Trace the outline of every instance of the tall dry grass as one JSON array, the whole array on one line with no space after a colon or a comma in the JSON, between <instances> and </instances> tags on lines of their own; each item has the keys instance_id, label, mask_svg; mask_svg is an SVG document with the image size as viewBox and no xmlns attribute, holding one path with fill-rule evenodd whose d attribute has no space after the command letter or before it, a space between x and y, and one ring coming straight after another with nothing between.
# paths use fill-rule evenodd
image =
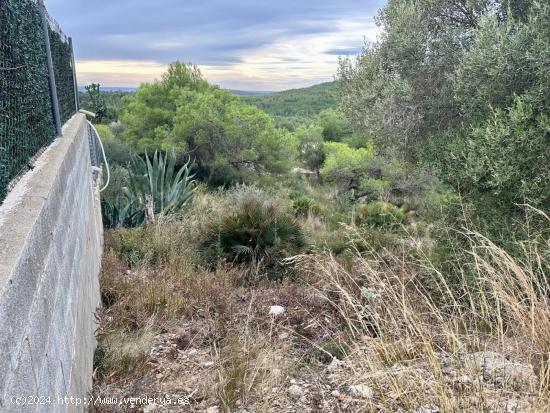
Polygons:
<instances>
[{"instance_id":1,"label":"tall dry grass","mask_svg":"<svg viewBox=\"0 0 550 413\"><path fill-rule=\"evenodd\" d=\"M364 404L365 411L414 411L469 412L537 412L550 411L550 288L549 269L550 245L545 239L517 245L524 254L518 259L478 233L467 231L462 234L471 247L465 252L472 258L459 269L459 281L442 273L421 253L358 252L352 262L343 262L327 252L295 258L320 296L337 310L355 346L354 374L348 378L349 384L366 383L374 389L376 396ZM359 232L355 234L359 242L366 243Z\"/></svg>"},{"instance_id":2,"label":"tall dry grass","mask_svg":"<svg viewBox=\"0 0 550 413\"><path fill-rule=\"evenodd\" d=\"M343 342L353 350L345 359L345 369L330 370L340 391L347 394L350 385L363 384L372 387L374 395L343 411L331 396L323 377L319 379L319 392L336 411L429 412L550 412L550 281L548 277L550 244L539 239L517 245L522 254L511 254L476 232L462 231L467 259L457 266L457 274L443 273L429 258L429 243L399 239L392 249L367 248L370 241L363 230L352 227L337 230L346 246L346 253L335 257L325 241L334 235L320 219L310 214L302 223L307 233L316 235L323 250L292 258L299 275L288 290L288 299L276 293L277 284L267 283L242 287L243 268L223 261L214 266L203 264L199 250L203 222L224 213L229 203L245 194L236 189L229 199L221 193L199 193L183 218L163 218L145 229L107 231L101 284L105 307L101 314L100 347L103 359L99 360L97 393L118 388L121 393L135 391L134 384L149 392L192 386L199 388L195 402L200 409L216 404L223 412L238 411L252 404L254 411L285 411L282 406L296 406L296 399L285 400L285 386L292 375L311 370L312 376L324 371L335 352L326 352L325 342ZM199 347L203 358L213 361L211 367L192 367L167 358L159 359L173 370L168 381L158 381L151 350L166 333L173 333L184 351ZM275 327L267 312L270 304L285 304L288 310ZM324 352L321 362L312 362L312 353ZM272 327L284 332L286 338L279 340ZM347 250L355 243L359 247L351 257ZM485 359L497 366L489 369ZM315 300L312 290L324 301ZM339 314L341 325L334 321Z\"/></svg>"}]
</instances>

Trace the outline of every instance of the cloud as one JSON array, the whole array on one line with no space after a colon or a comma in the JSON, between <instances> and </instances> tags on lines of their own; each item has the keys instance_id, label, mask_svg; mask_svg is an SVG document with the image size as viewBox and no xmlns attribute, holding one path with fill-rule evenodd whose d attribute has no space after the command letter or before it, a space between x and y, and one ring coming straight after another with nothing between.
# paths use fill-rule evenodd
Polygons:
<instances>
[{"instance_id":1,"label":"cloud","mask_svg":"<svg viewBox=\"0 0 550 413\"><path fill-rule=\"evenodd\" d=\"M360 47L350 47L348 48L337 48L325 50L325 54L333 55L338 56L346 56L357 55L361 52L362 48Z\"/></svg>"},{"instance_id":2,"label":"cloud","mask_svg":"<svg viewBox=\"0 0 550 413\"><path fill-rule=\"evenodd\" d=\"M117 86L136 86L142 83L151 82L160 79L162 74L165 70L166 66L154 61L146 61L122 60L118 61L112 60L82 60L77 63L79 85L84 85L100 81L103 85L108 86L112 85Z\"/></svg>"},{"instance_id":3,"label":"cloud","mask_svg":"<svg viewBox=\"0 0 550 413\"><path fill-rule=\"evenodd\" d=\"M155 79L170 61L179 60L195 63L202 67L208 79L227 87L275 89L304 85L313 81L330 80L336 69L338 55L355 54L366 38L372 42L379 32L372 18L385 1L325 0L155 0L96 0L92 2L81 0L45 0L49 11L60 23L66 33L73 37L80 82L94 80L110 85L130 86Z\"/></svg>"}]
</instances>

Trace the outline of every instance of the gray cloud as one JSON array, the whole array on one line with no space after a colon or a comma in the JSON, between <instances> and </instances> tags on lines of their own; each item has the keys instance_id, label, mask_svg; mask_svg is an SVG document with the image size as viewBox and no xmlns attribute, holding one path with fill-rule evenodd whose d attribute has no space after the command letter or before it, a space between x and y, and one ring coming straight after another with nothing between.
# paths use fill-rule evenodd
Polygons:
<instances>
[{"instance_id":1,"label":"gray cloud","mask_svg":"<svg viewBox=\"0 0 550 413\"><path fill-rule=\"evenodd\" d=\"M64 31L74 39L77 58L85 60L152 60L165 63L178 59L206 65L223 65L239 62L241 53L268 44L281 37L290 37L302 34L329 33L336 30L336 21L360 15L372 17L385 1L299 0L260 1L256 0L96 0L92 2L81 0L45 0L50 12L60 23ZM327 50L326 54L352 54L358 45L349 45L349 49Z\"/></svg>"},{"instance_id":2,"label":"gray cloud","mask_svg":"<svg viewBox=\"0 0 550 413\"><path fill-rule=\"evenodd\" d=\"M325 51L326 54L340 56L347 56L356 55L360 53L362 49L361 47L351 47L349 48L343 48L329 49Z\"/></svg>"},{"instance_id":3,"label":"gray cloud","mask_svg":"<svg viewBox=\"0 0 550 413\"><path fill-rule=\"evenodd\" d=\"M223 70L243 61L244 56L264 46L275 44L284 39L288 42L300 36L317 35L327 37L350 29L341 27L342 22L364 20L365 31L372 30L368 19L373 17L386 0L167 0L51 0L45 0L46 6L53 17L57 19L63 29L74 41L76 58L80 61L150 61L165 65L175 60L190 62ZM263 87L267 89L297 86L313 81L328 80L326 76L303 71L301 63L315 64L322 55L329 56L357 54L362 40L353 36L343 41L326 45L326 50L301 60L299 53L286 56L284 50L273 65L262 68L264 73L284 72L286 76L266 80L261 76L247 79L245 74L238 78L234 71L227 72L230 79L228 84L246 87L247 82L255 88ZM124 75L109 72L108 76L97 74L97 79L106 82L126 83ZM217 74L217 81L224 83L224 74ZM286 69L280 69L281 60L286 64ZM284 70L296 70L292 74Z\"/></svg>"}]
</instances>

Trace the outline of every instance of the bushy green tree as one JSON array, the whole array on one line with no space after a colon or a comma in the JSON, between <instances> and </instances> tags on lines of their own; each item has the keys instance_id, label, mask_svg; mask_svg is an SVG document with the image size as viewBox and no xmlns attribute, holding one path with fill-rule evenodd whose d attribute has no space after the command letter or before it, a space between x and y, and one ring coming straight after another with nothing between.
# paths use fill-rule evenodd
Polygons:
<instances>
[{"instance_id":1,"label":"bushy green tree","mask_svg":"<svg viewBox=\"0 0 550 413\"><path fill-rule=\"evenodd\" d=\"M298 144L298 157L301 163L305 168L314 172L319 179L320 176L320 170L325 160L325 152L323 134L323 129L319 126L310 126L308 127L302 126L295 131L294 135Z\"/></svg>"},{"instance_id":2,"label":"bushy green tree","mask_svg":"<svg viewBox=\"0 0 550 413\"><path fill-rule=\"evenodd\" d=\"M116 163L121 166L126 166L131 160L134 153L133 149L125 142L118 137L116 135L112 128L108 125L97 124L95 126L102 140L106 156L109 163Z\"/></svg>"},{"instance_id":3,"label":"bushy green tree","mask_svg":"<svg viewBox=\"0 0 550 413\"><path fill-rule=\"evenodd\" d=\"M186 142L178 142L170 138L173 127L173 122L177 109L176 103L182 91L206 92L210 87L201 76L199 69L194 66L176 62L171 64L160 82L142 85L133 95L128 98L121 115L122 122L126 124L127 128L124 133L124 139L130 143L140 152L159 150L169 151L173 150L180 154L186 150Z\"/></svg>"},{"instance_id":4,"label":"bushy green tree","mask_svg":"<svg viewBox=\"0 0 550 413\"><path fill-rule=\"evenodd\" d=\"M184 90L179 96L172 134L172 140L178 144L183 143L188 151L196 160L199 167L209 180L221 175L238 177L251 172L267 172L278 173L286 171L290 166L295 149L292 137L288 132L275 128L273 121L269 116L256 107L246 104L228 92L220 89L213 89L205 93Z\"/></svg>"},{"instance_id":5,"label":"bushy green tree","mask_svg":"<svg viewBox=\"0 0 550 413\"><path fill-rule=\"evenodd\" d=\"M360 189L361 181L367 177L369 172L369 166L375 155L374 147L372 144L365 148L359 148L355 149L343 143L333 142L326 142L324 146L326 154L326 160L321 170L321 174L326 181L338 183L341 188L346 190L355 189Z\"/></svg>"},{"instance_id":6,"label":"bushy green tree","mask_svg":"<svg viewBox=\"0 0 550 413\"><path fill-rule=\"evenodd\" d=\"M452 82L462 118L470 122L485 122L495 108L507 108L513 105L515 98L526 93L530 94L530 99L537 99L540 105L548 105L550 101L548 93L550 86L550 57L548 53L548 39L550 35L550 6L534 2L530 13L522 20L513 15L503 22L497 16L489 15L482 20L478 29L472 46L465 55L453 75Z\"/></svg>"},{"instance_id":7,"label":"bushy green tree","mask_svg":"<svg viewBox=\"0 0 550 413\"><path fill-rule=\"evenodd\" d=\"M241 179L245 174L264 172L277 173L286 171L290 166L295 151L292 136L288 133L275 127L272 119L258 108L248 105L228 92L208 84L202 77L199 70L194 66L177 62L172 64L160 82L144 85L129 99L122 115L122 120L127 126L123 137L141 152L156 150L173 151L182 159L187 155L194 159L197 165L199 175L211 181L218 178L229 179Z\"/></svg>"},{"instance_id":8,"label":"bushy green tree","mask_svg":"<svg viewBox=\"0 0 550 413\"><path fill-rule=\"evenodd\" d=\"M342 60L339 72L339 83L343 97L342 108L349 118L375 139L380 148L388 145L399 148L410 160L417 160L418 150L431 136L451 127L459 127L465 120L464 103L457 99L457 84L461 83L455 75L472 49L480 47L485 51L477 50L480 59L472 59L468 70L472 71L471 87L465 87L465 95L482 93L494 86L496 94L499 89L516 87L521 90L523 81L514 80L522 71L520 60L521 50L530 46L516 47L517 53L508 48L520 45L517 40L506 40L506 33L510 34L510 25L517 26L519 22L509 10L526 10L528 2L500 0L390 0L380 13L378 22L384 31L379 42L367 45L355 62L349 59ZM489 55L499 56L515 73L505 75L500 66L494 67L491 62L496 59L482 60ZM491 77L497 82L499 72L505 81L506 75L513 83L505 82L500 85L493 85ZM493 29L489 28L488 20L495 21ZM487 101L484 111L492 101Z\"/></svg>"},{"instance_id":9,"label":"bushy green tree","mask_svg":"<svg viewBox=\"0 0 550 413\"><path fill-rule=\"evenodd\" d=\"M548 191L544 172L548 163L548 139L545 116L550 108L550 68L548 39L550 35L550 6L545 2L522 0L390 0L377 19L384 32L377 43L367 45L355 62L345 58L341 63L339 75L343 111L357 129L374 140L381 153L395 155L398 160L405 159L410 167L426 166L439 172L440 176L464 195L463 202L475 206L473 214L479 217L501 216L513 219L516 203L526 201L540 206L547 201Z\"/></svg>"},{"instance_id":10,"label":"bushy green tree","mask_svg":"<svg viewBox=\"0 0 550 413\"><path fill-rule=\"evenodd\" d=\"M95 123L99 124L106 121L109 121L108 115L108 110L106 105L105 100L101 93L100 88L100 84L93 83L85 86L86 93L83 107L88 110L92 112L97 116L91 120Z\"/></svg>"},{"instance_id":11,"label":"bushy green tree","mask_svg":"<svg viewBox=\"0 0 550 413\"><path fill-rule=\"evenodd\" d=\"M340 142L351 136L353 132L350 124L348 120L340 110L332 108L330 108L321 112L319 116L319 124L322 129L322 136L325 141L335 141Z\"/></svg>"},{"instance_id":12,"label":"bushy green tree","mask_svg":"<svg viewBox=\"0 0 550 413\"><path fill-rule=\"evenodd\" d=\"M543 208L550 205L550 174L548 170L550 163L550 118L548 113L539 111L529 102L528 97L517 97L512 107L506 110L495 109L483 124L474 128L462 139L456 139L451 146L448 155L444 160L447 164L447 180L456 182L463 193L468 194L470 199L477 203L491 201L489 206L516 209L516 204L528 203L534 206Z\"/></svg>"}]
</instances>

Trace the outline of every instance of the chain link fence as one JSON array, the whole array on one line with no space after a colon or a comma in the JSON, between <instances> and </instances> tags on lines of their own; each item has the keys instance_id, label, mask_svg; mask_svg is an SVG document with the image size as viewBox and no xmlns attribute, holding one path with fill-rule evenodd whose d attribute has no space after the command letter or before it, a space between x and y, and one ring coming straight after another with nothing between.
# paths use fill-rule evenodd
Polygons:
<instances>
[{"instance_id":1,"label":"chain link fence","mask_svg":"<svg viewBox=\"0 0 550 413\"><path fill-rule=\"evenodd\" d=\"M22 173L32 167L32 159L61 133L61 126L78 110L77 90L71 41L60 29L58 24L48 15L41 0L0 0L0 204L5 197L11 183Z\"/></svg>"}]
</instances>

